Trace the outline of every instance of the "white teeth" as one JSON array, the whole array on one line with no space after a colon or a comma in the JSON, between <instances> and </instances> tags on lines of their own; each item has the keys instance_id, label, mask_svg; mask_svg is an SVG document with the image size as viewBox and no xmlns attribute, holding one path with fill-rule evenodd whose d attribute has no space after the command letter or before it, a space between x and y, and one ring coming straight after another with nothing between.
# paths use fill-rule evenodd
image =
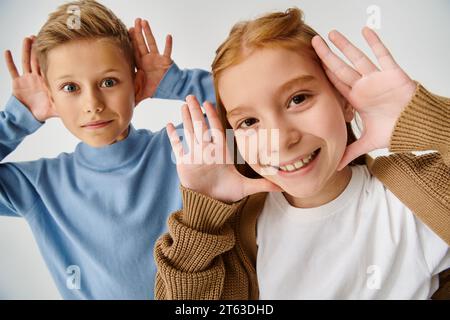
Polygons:
<instances>
[{"instance_id":1,"label":"white teeth","mask_svg":"<svg viewBox=\"0 0 450 320\"><path fill-rule=\"evenodd\" d=\"M287 171L289 172L297 170L301 168L310 162L316 153L317 152L313 152L305 158L295 162L296 163L285 165L287 166L280 166L279 168L283 171Z\"/></svg>"},{"instance_id":2,"label":"white teeth","mask_svg":"<svg viewBox=\"0 0 450 320\"><path fill-rule=\"evenodd\" d=\"M294 166L289 164L289 165L286 166L288 171L292 171L296 169L295 168Z\"/></svg>"},{"instance_id":3,"label":"white teeth","mask_svg":"<svg viewBox=\"0 0 450 320\"><path fill-rule=\"evenodd\" d=\"M305 163L301 160L300 160L296 162L295 161L294 165L296 169L297 169L301 168L304 164Z\"/></svg>"}]
</instances>

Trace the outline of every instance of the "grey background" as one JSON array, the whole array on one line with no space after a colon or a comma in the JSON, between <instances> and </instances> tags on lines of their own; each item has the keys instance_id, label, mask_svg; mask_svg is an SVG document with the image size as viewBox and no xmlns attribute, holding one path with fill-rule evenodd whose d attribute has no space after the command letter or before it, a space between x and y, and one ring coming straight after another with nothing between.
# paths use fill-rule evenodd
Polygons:
<instances>
[{"instance_id":1,"label":"grey background","mask_svg":"<svg viewBox=\"0 0 450 320\"><path fill-rule=\"evenodd\" d=\"M344 33L359 47L371 55L360 33L370 16L366 11L371 4L380 7L381 28L378 32L398 62L411 77L419 81L434 92L446 96L450 96L448 76L450 69L450 0L417 1L357 0L328 1L322 0L289 1L285 0L233 0L223 1L201 0L178 1L172 0L102 0L101 2L109 7L130 27L137 16L148 19L160 46L164 44L164 38L167 33L172 34L174 39L173 58L181 68L203 68L209 70L216 48L225 38L234 23L274 10L284 10L291 6L297 6L305 12L306 22L323 35L334 28ZM0 217L0 299L61 299L59 295L25 221L17 218ZM21 44L24 37L38 32L40 27L47 19L47 15L63 2L54 0L29 1L25 0L0 0L0 47L2 54L0 65L0 100L3 108L11 93L11 81L3 59L3 50L11 49L16 62L20 62ZM27 137L15 152L2 161L24 161L55 156L62 152L71 152L78 142L62 125L58 119L50 120L33 135ZM137 128L160 129L169 121L180 122L179 108L182 103L174 101L153 100L143 101L136 110L133 123ZM373 155L386 153L382 150Z\"/></svg>"}]
</instances>

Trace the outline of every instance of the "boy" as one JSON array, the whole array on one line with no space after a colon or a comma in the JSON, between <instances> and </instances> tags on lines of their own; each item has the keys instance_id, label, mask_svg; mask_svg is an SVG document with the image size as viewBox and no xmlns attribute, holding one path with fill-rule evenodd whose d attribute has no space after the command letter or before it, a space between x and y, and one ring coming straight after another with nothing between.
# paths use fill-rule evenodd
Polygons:
<instances>
[{"instance_id":1,"label":"boy","mask_svg":"<svg viewBox=\"0 0 450 320\"><path fill-rule=\"evenodd\" d=\"M182 207L176 168L171 158L171 147L165 131L153 132L134 129L130 123L134 107L142 100L151 96L184 99L187 94L195 94L202 100L214 101L214 91L209 73L198 71L180 71L170 58L171 39L167 39L165 54L159 54L147 22L137 20L134 30L130 30L134 46L124 25L111 11L95 1L85 0L64 4L52 13L36 38L26 38L23 47L23 75L19 76L10 53L6 53L7 65L13 79L13 93L0 117L0 158L6 158L26 136L36 131L49 117L58 116L69 131L81 140L72 154L62 153L56 158L25 162L0 164L0 215L24 217L28 222L52 276L63 298L68 299L141 299L152 298L156 270L152 252L157 237L164 232L169 213ZM79 10L79 25L71 19L75 10ZM149 52L142 36L142 25L150 48Z\"/></svg>"}]
</instances>

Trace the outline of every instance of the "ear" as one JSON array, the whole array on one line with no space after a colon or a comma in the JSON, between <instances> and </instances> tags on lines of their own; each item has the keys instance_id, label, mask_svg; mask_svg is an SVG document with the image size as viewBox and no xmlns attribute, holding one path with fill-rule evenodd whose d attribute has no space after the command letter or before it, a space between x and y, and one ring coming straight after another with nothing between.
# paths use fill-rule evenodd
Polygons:
<instances>
[{"instance_id":1,"label":"ear","mask_svg":"<svg viewBox=\"0 0 450 320\"><path fill-rule=\"evenodd\" d=\"M141 70L137 70L134 81L135 95L135 107L143 100L143 96L145 83L145 75L143 71Z\"/></svg>"},{"instance_id":2,"label":"ear","mask_svg":"<svg viewBox=\"0 0 450 320\"><path fill-rule=\"evenodd\" d=\"M352 105L345 99L344 98L343 104L343 108L342 108L344 116L345 122L350 122L353 120L354 116L354 109Z\"/></svg>"}]
</instances>

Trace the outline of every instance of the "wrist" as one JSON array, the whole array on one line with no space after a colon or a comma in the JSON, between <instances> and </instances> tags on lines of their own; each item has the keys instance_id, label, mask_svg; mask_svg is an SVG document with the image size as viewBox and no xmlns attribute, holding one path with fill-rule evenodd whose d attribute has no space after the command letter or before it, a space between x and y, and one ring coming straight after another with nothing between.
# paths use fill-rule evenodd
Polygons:
<instances>
[{"instance_id":1,"label":"wrist","mask_svg":"<svg viewBox=\"0 0 450 320\"><path fill-rule=\"evenodd\" d=\"M232 204L227 204L206 195L187 188L182 186L180 186L183 202L183 220L188 226L206 233L214 233L221 229L225 223L241 206L245 201L244 199Z\"/></svg>"},{"instance_id":2,"label":"wrist","mask_svg":"<svg viewBox=\"0 0 450 320\"><path fill-rule=\"evenodd\" d=\"M11 118L18 128L20 128L30 134L37 130L43 123L35 118L35 117L28 107L24 104L13 94L7 102L4 112L5 112L13 116Z\"/></svg>"}]
</instances>

